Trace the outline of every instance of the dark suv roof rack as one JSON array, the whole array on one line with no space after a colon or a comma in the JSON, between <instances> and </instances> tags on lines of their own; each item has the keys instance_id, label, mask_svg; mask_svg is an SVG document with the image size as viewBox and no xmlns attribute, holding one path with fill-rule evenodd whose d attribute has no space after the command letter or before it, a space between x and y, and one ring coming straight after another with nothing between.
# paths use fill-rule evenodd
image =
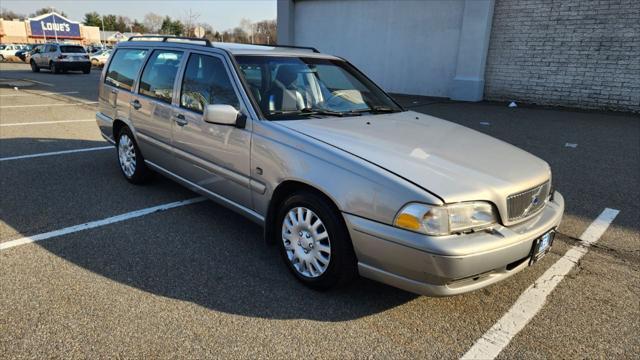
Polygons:
<instances>
[{"instance_id":1,"label":"dark suv roof rack","mask_svg":"<svg viewBox=\"0 0 640 360\"><path fill-rule=\"evenodd\" d=\"M265 45L263 46L277 47L286 48L299 49L310 50L314 52L315 53L321 53L314 47L301 46L287 45Z\"/></svg>"},{"instance_id":2,"label":"dark suv roof rack","mask_svg":"<svg viewBox=\"0 0 640 360\"><path fill-rule=\"evenodd\" d=\"M162 42L169 42L173 40L184 40L198 42L203 42L205 46L214 47L208 39L181 36L161 35L137 35L135 36L128 37L128 41L137 40L146 40L161 39Z\"/></svg>"}]
</instances>

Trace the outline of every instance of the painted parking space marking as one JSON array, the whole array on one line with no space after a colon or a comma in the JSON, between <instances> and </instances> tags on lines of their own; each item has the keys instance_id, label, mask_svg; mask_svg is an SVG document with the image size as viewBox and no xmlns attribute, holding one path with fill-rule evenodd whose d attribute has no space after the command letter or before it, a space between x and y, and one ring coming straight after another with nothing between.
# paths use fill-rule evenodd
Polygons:
<instances>
[{"instance_id":1,"label":"painted parking space marking","mask_svg":"<svg viewBox=\"0 0 640 360\"><path fill-rule=\"evenodd\" d=\"M618 214L619 210L606 208L583 233L580 237L581 243L572 247L568 251L528 288L524 291L508 312L481 337L461 359L495 359L510 342L512 338L520 332L543 307L548 296L566 275L572 270L575 265L589 250L589 246L595 243L603 234Z\"/></svg>"},{"instance_id":2,"label":"painted parking space marking","mask_svg":"<svg viewBox=\"0 0 640 360\"><path fill-rule=\"evenodd\" d=\"M52 92L38 93L22 92L18 92L11 94L0 94L0 97L16 97L33 96L37 96L56 95L77 94L80 92L76 91L69 91L67 92Z\"/></svg>"},{"instance_id":3,"label":"painted parking space marking","mask_svg":"<svg viewBox=\"0 0 640 360\"><path fill-rule=\"evenodd\" d=\"M125 213L99 220L63 228L61 229L0 243L0 251L6 250L11 248L57 237L64 235L95 228L140 217L154 213L201 202L207 200L203 196L190 199L168 203Z\"/></svg>"},{"instance_id":4,"label":"painted parking space marking","mask_svg":"<svg viewBox=\"0 0 640 360\"><path fill-rule=\"evenodd\" d=\"M40 107L61 106L76 106L87 105L96 104L99 102L95 101L91 101L87 102L72 103L58 104L40 104L18 105L14 105L0 106L0 109L11 108L19 108L36 107Z\"/></svg>"},{"instance_id":5,"label":"painted parking space marking","mask_svg":"<svg viewBox=\"0 0 640 360\"><path fill-rule=\"evenodd\" d=\"M52 152L41 153L26 155L15 156L0 158L0 162L5 161L19 160L22 159L50 156L60 155L73 153L84 152L105 150L115 148L112 146L101 146L103 147L98 147L77 149L60 151Z\"/></svg>"},{"instance_id":6,"label":"painted parking space marking","mask_svg":"<svg viewBox=\"0 0 640 360\"><path fill-rule=\"evenodd\" d=\"M22 79L23 81L27 81L38 84L52 87L55 85L50 83L34 80L24 78L26 79Z\"/></svg>"},{"instance_id":7,"label":"painted parking space marking","mask_svg":"<svg viewBox=\"0 0 640 360\"><path fill-rule=\"evenodd\" d=\"M0 127L9 127L18 126L37 125L56 124L65 123L86 122L94 122L97 120L93 119L80 119L76 120L71 120L49 121L30 122L18 123L0 124Z\"/></svg>"}]
</instances>

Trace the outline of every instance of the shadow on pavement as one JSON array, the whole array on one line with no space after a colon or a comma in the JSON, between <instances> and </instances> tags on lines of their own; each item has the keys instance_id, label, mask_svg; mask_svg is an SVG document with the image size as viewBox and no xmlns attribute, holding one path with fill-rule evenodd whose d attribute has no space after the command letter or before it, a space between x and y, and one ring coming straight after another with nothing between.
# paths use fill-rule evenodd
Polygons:
<instances>
[{"instance_id":1,"label":"shadow on pavement","mask_svg":"<svg viewBox=\"0 0 640 360\"><path fill-rule=\"evenodd\" d=\"M416 295L364 279L358 279L347 287L325 292L319 292L308 289L294 279L283 264L276 247L266 245L262 236L262 228L239 215L210 201L199 203L34 243L68 262L122 284L156 295L190 302L214 310L243 316L282 319L310 319L320 321L342 321L359 318L386 311L415 299ZM3 168L0 184L17 189L21 193L2 199L0 219L24 236L88 222L172 201L163 200L141 205L140 194L174 191L182 200L198 196L156 174L147 185L137 186L127 183L119 172L114 152L105 150L85 153L0 163ZM54 148L86 148L104 146L103 142L81 140L20 138L3 140L3 146L12 147L12 140L23 147L28 143L46 142ZM46 228L34 231L33 223L42 222ZM129 211L119 208L120 203L127 203ZM31 210L20 209L26 205L32 206ZM71 212L71 218L65 216L64 212Z\"/></svg>"}]
</instances>

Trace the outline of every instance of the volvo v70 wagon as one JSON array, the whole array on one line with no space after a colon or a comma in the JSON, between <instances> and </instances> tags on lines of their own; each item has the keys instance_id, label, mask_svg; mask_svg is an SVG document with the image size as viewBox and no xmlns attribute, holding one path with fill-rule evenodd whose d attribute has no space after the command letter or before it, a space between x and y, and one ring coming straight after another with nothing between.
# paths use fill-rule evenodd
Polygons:
<instances>
[{"instance_id":1,"label":"volvo v70 wagon","mask_svg":"<svg viewBox=\"0 0 640 360\"><path fill-rule=\"evenodd\" d=\"M170 37L135 37L118 45L101 74L97 122L104 137L115 145L123 177L135 184L143 183L154 170L263 225L265 240L278 246L285 264L297 279L314 289L325 289L348 282L357 274L416 293L435 296L454 295L485 287L519 272L548 252L564 211L564 198L553 189L550 167L545 161L506 143L457 124L404 109L348 61L307 48L243 45Z\"/></svg>"}]
</instances>

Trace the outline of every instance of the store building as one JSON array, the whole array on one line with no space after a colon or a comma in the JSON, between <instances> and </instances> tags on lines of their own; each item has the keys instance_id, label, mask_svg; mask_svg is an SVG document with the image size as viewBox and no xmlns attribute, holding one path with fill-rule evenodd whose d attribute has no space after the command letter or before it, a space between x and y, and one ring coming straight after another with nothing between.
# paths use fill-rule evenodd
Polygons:
<instances>
[{"instance_id":1,"label":"store building","mask_svg":"<svg viewBox=\"0 0 640 360\"><path fill-rule=\"evenodd\" d=\"M87 44L100 43L100 32L98 27L89 26L85 26L78 22L70 20L57 13L54 12L29 19L23 21L0 19L0 43L19 43L23 44L42 43L54 41L75 43L88 45Z\"/></svg>"},{"instance_id":2,"label":"store building","mask_svg":"<svg viewBox=\"0 0 640 360\"><path fill-rule=\"evenodd\" d=\"M500 0L404 0L370 1L277 0L278 40L280 44L313 46L324 52L344 57L360 68L385 89L390 92L450 98L455 100L478 101L482 100L517 101L537 104L640 112L640 0L534 0L522 1Z\"/></svg>"}]
</instances>

